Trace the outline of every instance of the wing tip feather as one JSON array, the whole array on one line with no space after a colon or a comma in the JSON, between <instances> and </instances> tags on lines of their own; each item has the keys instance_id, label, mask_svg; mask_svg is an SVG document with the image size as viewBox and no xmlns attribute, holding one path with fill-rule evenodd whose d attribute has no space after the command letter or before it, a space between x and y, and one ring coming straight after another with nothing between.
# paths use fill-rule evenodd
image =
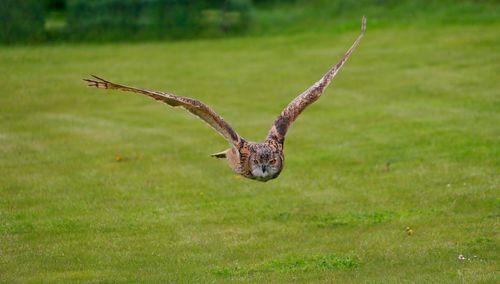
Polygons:
<instances>
[{"instance_id":1,"label":"wing tip feather","mask_svg":"<svg viewBox=\"0 0 500 284\"><path fill-rule=\"evenodd\" d=\"M363 14L361 28L361 33L364 34L366 30L366 23L367 21L365 16Z\"/></svg>"},{"instance_id":2,"label":"wing tip feather","mask_svg":"<svg viewBox=\"0 0 500 284\"><path fill-rule=\"evenodd\" d=\"M87 83L89 87L94 87L98 88L107 89L109 88L109 84L110 82L99 77L91 74L89 74L90 76L94 78L95 79L86 79L88 78L81 79Z\"/></svg>"}]
</instances>

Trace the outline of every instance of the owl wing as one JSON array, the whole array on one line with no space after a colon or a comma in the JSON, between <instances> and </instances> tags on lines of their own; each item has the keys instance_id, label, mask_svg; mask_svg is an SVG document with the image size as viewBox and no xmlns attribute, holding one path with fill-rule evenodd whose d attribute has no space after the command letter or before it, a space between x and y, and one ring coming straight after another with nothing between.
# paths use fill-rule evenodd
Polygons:
<instances>
[{"instance_id":1,"label":"owl wing","mask_svg":"<svg viewBox=\"0 0 500 284\"><path fill-rule=\"evenodd\" d=\"M113 83L93 75L90 75L95 79L84 79L88 84L91 87L106 89L114 89L123 91L139 93L145 95L174 107L181 107L198 117L204 121L221 135L229 142L236 147L242 139L230 125L220 116L210 108L201 102L197 100L185 97L177 96L168 93L137 88Z\"/></svg>"},{"instance_id":2,"label":"owl wing","mask_svg":"<svg viewBox=\"0 0 500 284\"><path fill-rule=\"evenodd\" d=\"M303 110L318 99L349 57L355 48L356 48L364 34L366 29L366 18L362 17L361 33L353 44L338 63L334 66L317 82L297 97L285 108L274 122L268 134L267 139L276 141L282 144L284 141L287 131L291 125L297 118Z\"/></svg>"}]
</instances>

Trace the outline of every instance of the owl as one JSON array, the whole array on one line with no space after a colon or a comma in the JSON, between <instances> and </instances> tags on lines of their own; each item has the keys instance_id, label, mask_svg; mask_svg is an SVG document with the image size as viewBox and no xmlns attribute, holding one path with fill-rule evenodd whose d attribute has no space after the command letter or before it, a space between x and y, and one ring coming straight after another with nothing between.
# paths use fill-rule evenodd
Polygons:
<instances>
[{"instance_id":1,"label":"owl","mask_svg":"<svg viewBox=\"0 0 500 284\"><path fill-rule=\"evenodd\" d=\"M284 155L283 151L286 133L292 124L302 112L306 108L318 99L358 45L366 30L366 18L362 17L361 33L339 62L326 72L322 78L289 103L275 120L263 143L249 141L242 137L218 114L205 104L195 99L174 95L170 93L150 90L117 84L92 75L93 79L84 79L90 87L105 89L111 89L142 94L173 107L181 107L204 121L227 140L231 147L210 156L221 159L226 159L229 166L236 173L250 179L266 182L279 176L284 166Z\"/></svg>"}]
</instances>

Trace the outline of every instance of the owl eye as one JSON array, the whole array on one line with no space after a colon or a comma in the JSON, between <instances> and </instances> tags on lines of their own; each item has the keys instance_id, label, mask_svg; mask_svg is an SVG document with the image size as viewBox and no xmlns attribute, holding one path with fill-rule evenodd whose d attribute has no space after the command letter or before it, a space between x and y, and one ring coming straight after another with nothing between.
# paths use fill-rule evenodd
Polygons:
<instances>
[{"instance_id":1,"label":"owl eye","mask_svg":"<svg viewBox=\"0 0 500 284\"><path fill-rule=\"evenodd\" d=\"M259 162L257 161L259 160L255 159L252 161L256 164Z\"/></svg>"},{"instance_id":2,"label":"owl eye","mask_svg":"<svg viewBox=\"0 0 500 284\"><path fill-rule=\"evenodd\" d=\"M271 165L274 165L276 163L276 159L272 159L270 162Z\"/></svg>"}]
</instances>

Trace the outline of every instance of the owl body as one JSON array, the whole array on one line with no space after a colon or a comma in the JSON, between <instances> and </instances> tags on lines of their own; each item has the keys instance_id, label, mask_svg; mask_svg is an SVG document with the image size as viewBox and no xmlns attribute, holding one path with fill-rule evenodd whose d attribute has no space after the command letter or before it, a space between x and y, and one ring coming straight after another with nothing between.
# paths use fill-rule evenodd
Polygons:
<instances>
[{"instance_id":1,"label":"owl body","mask_svg":"<svg viewBox=\"0 0 500 284\"><path fill-rule=\"evenodd\" d=\"M228 141L231 147L223 152L212 154L213 157L226 159L230 168L235 172L247 178L264 182L278 177L284 167L284 157L283 150L286 133L292 124L302 112L306 108L320 97L359 43L366 30L366 20L363 16L361 28L361 33L339 62L328 70L320 80L307 89L288 104L274 122L269 131L266 140L262 143L250 142L242 137L219 115L206 105L195 99L179 96L164 92L131 87L110 82L96 76L92 79L84 79L90 86L105 89L112 89L142 94L173 107L181 107L204 121Z\"/></svg>"}]
</instances>

